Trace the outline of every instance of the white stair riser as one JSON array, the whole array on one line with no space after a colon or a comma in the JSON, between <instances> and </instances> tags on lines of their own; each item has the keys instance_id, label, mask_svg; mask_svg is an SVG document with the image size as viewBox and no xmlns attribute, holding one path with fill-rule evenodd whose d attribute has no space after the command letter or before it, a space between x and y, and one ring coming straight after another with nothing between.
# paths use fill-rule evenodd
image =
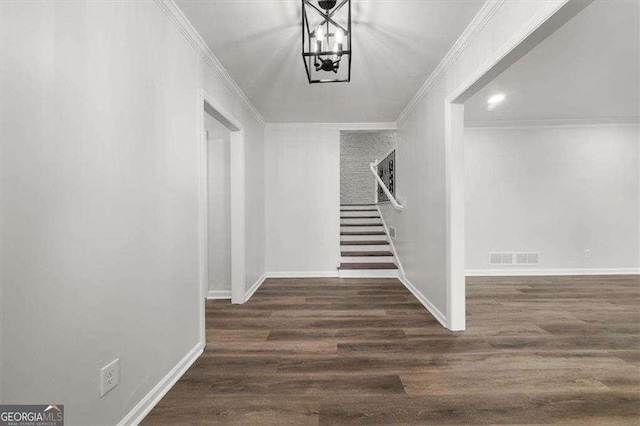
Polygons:
<instances>
[{"instance_id":1,"label":"white stair riser","mask_svg":"<svg viewBox=\"0 0 640 426\"><path fill-rule=\"evenodd\" d=\"M394 256L357 256L359 257L353 256L341 256L341 263L394 263Z\"/></svg>"},{"instance_id":2,"label":"white stair riser","mask_svg":"<svg viewBox=\"0 0 640 426\"><path fill-rule=\"evenodd\" d=\"M341 241L376 241L387 240L387 236L385 235L341 235Z\"/></svg>"},{"instance_id":3,"label":"white stair riser","mask_svg":"<svg viewBox=\"0 0 640 426\"><path fill-rule=\"evenodd\" d=\"M339 270L339 277L342 278L398 278L398 272L395 268L391 270Z\"/></svg>"},{"instance_id":4,"label":"white stair riser","mask_svg":"<svg viewBox=\"0 0 640 426\"><path fill-rule=\"evenodd\" d=\"M350 217L355 216L353 217L364 216L374 216L378 217L379 213L376 211L348 211L344 212L341 212L341 216L344 217Z\"/></svg>"},{"instance_id":5,"label":"white stair riser","mask_svg":"<svg viewBox=\"0 0 640 426\"><path fill-rule=\"evenodd\" d=\"M390 245L386 244L384 245L341 245L341 251L390 251Z\"/></svg>"},{"instance_id":6,"label":"white stair riser","mask_svg":"<svg viewBox=\"0 0 640 426\"><path fill-rule=\"evenodd\" d=\"M341 219L341 225L346 224L380 224L383 222L379 219L356 219L349 218L345 219Z\"/></svg>"},{"instance_id":7,"label":"white stair riser","mask_svg":"<svg viewBox=\"0 0 640 426\"><path fill-rule=\"evenodd\" d=\"M379 231L383 231L384 233L384 227L382 226L356 226L358 227L352 226L341 226L340 230L342 231L340 232L360 232Z\"/></svg>"}]
</instances>

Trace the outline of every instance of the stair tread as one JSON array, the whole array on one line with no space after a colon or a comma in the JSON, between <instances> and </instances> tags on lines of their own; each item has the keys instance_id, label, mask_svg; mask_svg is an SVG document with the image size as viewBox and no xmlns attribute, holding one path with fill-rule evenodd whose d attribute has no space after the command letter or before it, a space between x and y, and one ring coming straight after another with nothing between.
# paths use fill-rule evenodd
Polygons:
<instances>
[{"instance_id":1,"label":"stair tread","mask_svg":"<svg viewBox=\"0 0 640 426\"><path fill-rule=\"evenodd\" d=\"M397 265L393 263L386 262L384 263L341 263L339 269L394 269L398 269Z\"/></svg>"},{"instance_id":2,"label":"stair tread","mask_svg":"<svg viewBox=\"0 0 640 426\"><path fill-rule=\"evenodd\" d=\"M385 235L387 234L383 231L345 231L340 233L340 235L351 236L361 236L380 235Z\"/></svg>"},{"instance_id":3,"label":"stair tread","mask_svg":"<svg viewBox=\"0 0 640 426\"><path fill-rule=\"evenodd\" d=\"M339 211L344 212L377 212L377 209L342 209Z\"/></svg>"},{"instance_id":4,"label":"stair tread","mask_svg":"<svg viewBox=\"0 0 640 426\"><path fill-rule=\"evenodd\" d=\"M378 219L381 217L379 216L342 216L339 218L344 219Z\"/></svg>"},{"instance_id":5,"label":"stair tread","mask_svg":"<svg viewBox=\"0 0 640 426\"><path fill-rule=\"evenodd\" d=\"M358 240L354 240L352 241L341 241L340 245L387 245L390 243L387 241L380 240L374 241Z\"/></svg>"},{"instance_id":6,"label":"stair tread","mask_svg":"<svg viewBox=\"0 0 640 426\"><path fill-rule=\"evenodd\" d=\"M368 226L375 227L381 227L383 226L382 223L374 223L370 224L366 223L362 224L351 224L347 223L345 224L341 224L341 226L346 227L370 227Z\"/></svg>"},{"instance_id":7,"label":"stair tread","mask_svg":"<svg viewBox=\"0 0 640 426\"><path fill-rule=\"evenodd\" d=\"M389 251L349 251L345 252L341 252L341 256L346 257L388 257L393 256L393 253Z\"/></svg>"},{"instance_id":8,"label":"stair tread","mask_svg":"<svg viewBox=\"0 0 640 426\"><path fill-rule=\"evenodd\" d=\"M340 207L352 207L369 206L376 206L376 204L341 204Z\"/></svg>"}]
</instances>

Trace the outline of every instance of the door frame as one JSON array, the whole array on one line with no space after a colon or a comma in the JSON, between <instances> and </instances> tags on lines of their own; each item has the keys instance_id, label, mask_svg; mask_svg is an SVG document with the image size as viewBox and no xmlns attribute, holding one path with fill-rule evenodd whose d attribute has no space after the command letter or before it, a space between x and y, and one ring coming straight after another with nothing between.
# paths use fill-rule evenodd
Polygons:
<instances>
[{"instance_id":1,"label":"door frame","mask_svg":"<svg viewBox=\"0 0 640 426\"><path fill-rule=\"evenodd\" d=\"M465 246L465 204L464 179L464 102L538 45L541 42L590 4L594 0L562 0L548 3L538 14L487 61L445 99L445 165L446 187L446 222L447 256L446 271L447 293L447 328L453 331L462 331L466 329Z\"/></svg>"},{"instance_id":2,"label":"door frame","mask_svg":"<svg viewBox=\"0 0 640 426\"><path fill-rule=\"evenodd\" d=\"M235 304L242 304L246 301L245 294L245 146L245 133L241 122L220 105L214 98L201 88L198 95L198 202L199 206L198 223L199 247L199 287L198 298L201 334L204 338L206 334L205 317L205 301L209 283L209 247L208 224L209 220L208 179L208 143L204 126L205 114L209 114L230 131L230 201L231 267L231 302Z\"/></svg>"}]
</instances>

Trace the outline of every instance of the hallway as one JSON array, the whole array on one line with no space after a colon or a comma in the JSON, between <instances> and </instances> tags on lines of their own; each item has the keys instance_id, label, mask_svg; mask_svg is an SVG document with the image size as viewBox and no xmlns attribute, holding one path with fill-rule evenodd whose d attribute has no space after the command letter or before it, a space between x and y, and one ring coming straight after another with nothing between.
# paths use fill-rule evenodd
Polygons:
<instances>
[{"instance_id":1,"label":"hallway","mask_svg":"<svg viewBox=\"0 0 640 426\"><path fill-rule=\"evenodd\" d=\"M145 419L144 424L271 424L284 425L329 424L562 423L635 424L640 410L639 338L638 307L640 288L637 276L587 276L579 277L521 277L467 278L468 308L468 332L455 334L444 329L397 279L268 279L246 305L232 305L226 300L207 301L207 350Z\"/></svg>"}]
</instances>

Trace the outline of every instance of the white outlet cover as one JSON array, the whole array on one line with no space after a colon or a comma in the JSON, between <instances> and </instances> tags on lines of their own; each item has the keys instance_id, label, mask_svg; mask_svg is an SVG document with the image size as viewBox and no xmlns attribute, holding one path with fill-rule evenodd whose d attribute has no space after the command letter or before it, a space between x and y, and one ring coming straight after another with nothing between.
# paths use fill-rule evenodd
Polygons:
<instances>
[{"instance_id":1,"label":"white outlet cover","mask_svg":"<svg viewBox=\"0 0 640 426\"><path fill-rule=\"evenodd\" d=\"M119 383L119 357L113 361L105 366L101 369L100 392L100 396L102 397L111 390L116 387Z\"/></svg>"}]
</instances>

